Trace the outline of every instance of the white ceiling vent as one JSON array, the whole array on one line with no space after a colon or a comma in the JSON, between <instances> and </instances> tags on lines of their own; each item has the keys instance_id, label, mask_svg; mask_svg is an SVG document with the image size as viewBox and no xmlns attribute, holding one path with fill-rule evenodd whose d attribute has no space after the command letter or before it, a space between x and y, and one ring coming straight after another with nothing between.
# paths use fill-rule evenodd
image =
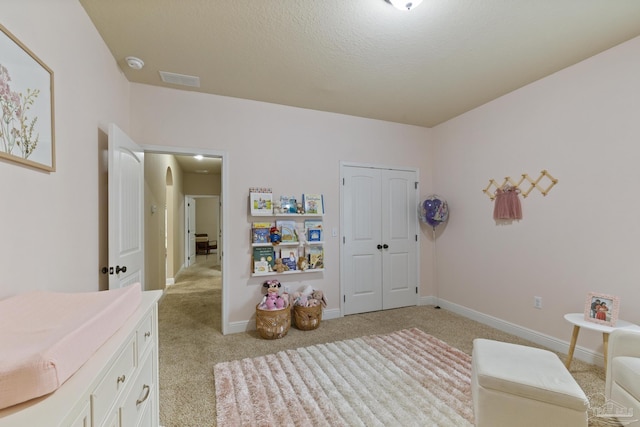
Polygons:
<instances>
[{"instance_id":1,"label":"white ceiling vent","mask_svg":"<svg viewBox=\"0 0 640 427\"><path fill-rule=\"evenodd\" d=\"M200 79L199 77L180 74L168 72L160 71L160 75L163 82L171 84L188 86L193 87L200 87Z\"/></svg>"}]
</instances>

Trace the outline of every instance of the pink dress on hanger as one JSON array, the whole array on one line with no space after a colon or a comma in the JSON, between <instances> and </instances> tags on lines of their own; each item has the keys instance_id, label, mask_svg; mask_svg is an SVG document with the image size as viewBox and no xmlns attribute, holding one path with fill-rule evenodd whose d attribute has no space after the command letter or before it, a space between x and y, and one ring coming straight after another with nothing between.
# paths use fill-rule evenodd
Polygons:
<instances>
[{"instance_id":1,"label":"pink dress on hanger","mask_svg":"<svg viewBox=\"0 0 640 427\"><path fill-rule=\"evenodd\" d=\"M520 190L513 187L508 187L506 188L496 190L496 195L494 209L494 215L493 213L494 220L511 219L515 219L519 220L522 219L522 210L519 195Z\"/></svg>"}]
</instances>

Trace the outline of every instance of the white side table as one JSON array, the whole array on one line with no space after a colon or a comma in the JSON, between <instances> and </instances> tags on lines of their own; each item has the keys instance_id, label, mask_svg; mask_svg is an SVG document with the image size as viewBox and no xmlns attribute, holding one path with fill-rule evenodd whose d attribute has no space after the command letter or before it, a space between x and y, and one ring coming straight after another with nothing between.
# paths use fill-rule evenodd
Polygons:
<instances>
[{"instance_id":1,"label":"white side table","mask_svg":"<svg viewBox=\"0 0 640 427\"><path fill-rule=\"evenodd\" d=\"M564 315L565 320L574 325L570 346L565 366L569 369L573 356L579 332L581 327L597 331L602 332L603 336L603 344L604 366L606 370L607 364L608 342L610 333L617 329L625 329L640 330L640 327L630 322L618 319L615 326L612 327L585 320L584 313L570 313Z\"/></svg>"}]
</instances>

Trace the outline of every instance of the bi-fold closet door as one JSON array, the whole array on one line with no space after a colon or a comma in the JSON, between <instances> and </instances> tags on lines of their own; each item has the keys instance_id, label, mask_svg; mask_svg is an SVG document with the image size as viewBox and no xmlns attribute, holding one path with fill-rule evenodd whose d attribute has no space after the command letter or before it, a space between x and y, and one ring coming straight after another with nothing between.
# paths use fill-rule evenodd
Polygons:
<instances>
[{"instance_id":1,"label":"bi-fold closet door","mask_svg":"<svg viewBox=\"0 0 640 427\"><path fill-rule=\"evenodd\" d=\"M418 300L418 273L417 172L412 170L402 170L346 165L341 166L342 187L341 195L342 209L342 227L341 274L344 315L416 305Z\"/></svg>"}]
</instances>

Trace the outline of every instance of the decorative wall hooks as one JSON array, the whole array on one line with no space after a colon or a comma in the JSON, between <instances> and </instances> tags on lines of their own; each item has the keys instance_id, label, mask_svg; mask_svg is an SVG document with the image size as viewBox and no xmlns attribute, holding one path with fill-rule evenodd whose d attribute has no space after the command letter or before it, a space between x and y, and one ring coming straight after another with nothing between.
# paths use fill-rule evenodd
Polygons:
<instances>
[{"instance_id":1,"label":"decorative wall hooks","mask_svg":"<svg viewBox=\"0 0 640 427\"><path fill-rule=\"evenodd\" d=\"M527 197L534 188L538 190L545 197L551 189L558 183L558 180L549 174L546 170L542 170L539 177L534 180L527 174L523 174L518 182L515 182L511 177L507 176L504 180L501 185L493 179L489 179L489 184L483 191L492 201L496 198L495 191L503 188L506 186L519 189L523 197ZM544 189L540 184L543 179L547 180L551 183ZM522 185L525 180L529 183L529 188L525 190ZM496 187L492 190L490 189Z\"/></svg>"}]
</instances>

